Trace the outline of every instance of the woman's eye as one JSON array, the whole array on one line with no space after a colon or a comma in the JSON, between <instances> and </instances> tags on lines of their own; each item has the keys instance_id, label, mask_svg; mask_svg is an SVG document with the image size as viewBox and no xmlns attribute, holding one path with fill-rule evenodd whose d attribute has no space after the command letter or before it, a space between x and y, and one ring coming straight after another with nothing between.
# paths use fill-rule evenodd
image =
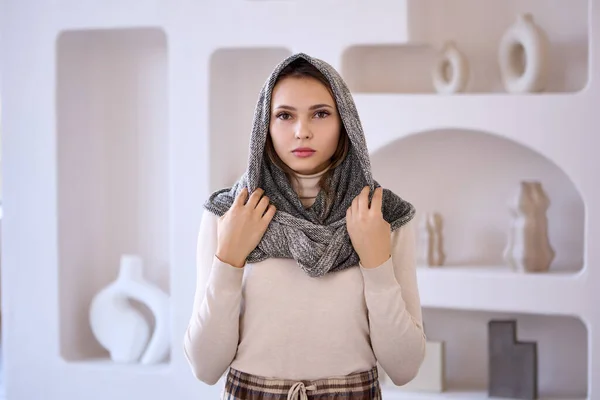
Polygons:
<instances>
[{"instance_id":1,"label":"woman's eye","mask_svg":"<svg viewBox=\"0 0 600 400\"><path fill-rule=\"evenodd\" d=\"M318 111L316 114L317 117L320 118L324 118L330 115L330 113L326 111Z\"/></svg>"},{"instance_id":2,"label":"woman's eye","mask_svg":"<svg viewBox=\"0 0 600 400\"><path fill-rule=\"evenodd\" d=\"M277 118L284 120L289 119L287 118L292 116L291 115L287 113L279 113L278 115L277 113Z\"/></svg>"}]
</instances>

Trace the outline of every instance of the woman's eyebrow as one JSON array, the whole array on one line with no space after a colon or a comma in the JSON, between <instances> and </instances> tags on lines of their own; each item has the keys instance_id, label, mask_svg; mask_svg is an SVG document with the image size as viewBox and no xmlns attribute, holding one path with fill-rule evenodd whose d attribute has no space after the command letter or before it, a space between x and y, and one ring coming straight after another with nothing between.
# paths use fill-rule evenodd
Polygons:
<instances>
[{"instance_id":1,"label":"woman's eyebrow","mask_svg":"<svg viewBox=\"0 0 600 400\"><path fill-rule=\"evenodd\" d=\"M312 110L320 108L334 108L334 107L328 104L323 103L321 104L316 104L310 107L309 110ZM280 105L275 108L277 109L285 109L289 110L296 111L296 108L288 105Z\"/></svg>"}]
</instances>

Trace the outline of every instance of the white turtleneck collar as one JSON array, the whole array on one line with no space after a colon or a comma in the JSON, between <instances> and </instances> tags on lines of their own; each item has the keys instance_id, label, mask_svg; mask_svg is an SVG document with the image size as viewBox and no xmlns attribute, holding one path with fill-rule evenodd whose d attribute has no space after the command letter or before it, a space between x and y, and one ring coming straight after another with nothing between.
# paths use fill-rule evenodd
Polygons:
<instances>
[{"instance_id":1,"label":"white turtleneck collar","mask_svg":"<svg viewBox=\"0 0 600 400\"><path fill-rule=\"evenodd\" d=\"M303 205L307 208L311 206L314 202L320 190L319 181L329 168L329 166L323 170L317 173L308 175L304 174L295 173L296 180L292 180L294 189L298 195Z\"/></svg>"}]
</instances>

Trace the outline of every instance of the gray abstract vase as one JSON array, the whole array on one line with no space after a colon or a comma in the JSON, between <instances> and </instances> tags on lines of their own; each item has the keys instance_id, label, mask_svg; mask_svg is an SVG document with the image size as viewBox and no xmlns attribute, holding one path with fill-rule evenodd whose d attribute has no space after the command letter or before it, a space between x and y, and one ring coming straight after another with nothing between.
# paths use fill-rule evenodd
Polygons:
<instances>
[{"instance_id":1,"label":"gray abstract vase","mask_svg":"<svg viewBox=\"0 0 600 400\"><path fill-rule=\"evenodd\" d=\"M489 379L488 388L489 397L521 399L538 399L538 394L537 342L521 342L516 339L516 320L493 320L488 322Z\"/></svg>"}]
</instances>

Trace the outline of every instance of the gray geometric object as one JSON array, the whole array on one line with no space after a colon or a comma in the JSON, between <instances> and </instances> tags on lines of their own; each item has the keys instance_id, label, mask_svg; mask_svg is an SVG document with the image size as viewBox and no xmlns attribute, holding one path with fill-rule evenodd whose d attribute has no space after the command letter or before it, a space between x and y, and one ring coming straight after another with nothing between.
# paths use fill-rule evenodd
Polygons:
<instances>
[{"instance_id":1,"label":"gray geometric object","mask_svg":"<svg viewBox=\"0 0 600 400\"><path fill-rule=\"evenodd\" d=\"M538 398L538 391L537 344L533 342L521 342L516 339L516 320L493 320L488 322L489 379L488 390L489 397L496 397L533 400Z\"/></svg>"}]
</instances>

